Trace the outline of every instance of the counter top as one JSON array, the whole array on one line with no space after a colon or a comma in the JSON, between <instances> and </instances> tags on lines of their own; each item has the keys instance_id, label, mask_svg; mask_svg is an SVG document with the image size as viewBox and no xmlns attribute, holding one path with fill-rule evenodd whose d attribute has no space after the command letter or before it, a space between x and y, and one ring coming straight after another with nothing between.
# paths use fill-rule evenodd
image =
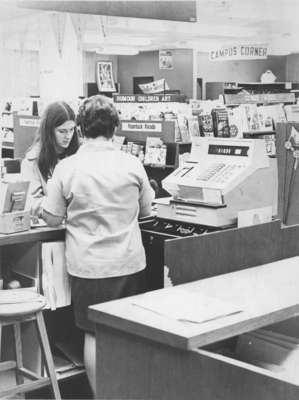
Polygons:
<instances>
[{"instance_id":1,"label":"counter top","mask_svg":"<svg viewBox=\"0 0 299 400\"><path fill-rule=\"evenodd\" d=\"M135 335L182 349L192 349L203 346L287 319L299 314L299 268L299 256L274 262L257 267L250 268L235 272L151 292L153 296L159 296L162 290L166 293L180 288L203 296L207 296L233 304L241 308L241 312L202 323L186 322L180 321L165 315L160 315L150 310L134 305L132 299L136 299L138 296L108 302L90 307L89 316L95 323L117 329Z\"/></svg>"},{"instance_id":2,"label":"counter top","mask_svg":"<svg viewBox=\"0 0 299 400\"><path fill-rule=\"evenodd\" d=\"M12 234L0 234L0 247L2 246L26 242L43 241L53 241L57 240L57 241L65 239L65 228L62 224L60 226L53 228L46 226L36 227L32 228L28 231L20 232ZM147 221L150 217L146 217L139 220L141 222Z\"/></svg>"},{"instance_id":3,"label":"counter top","mask_svg":"<svg viewBox=\"0 0 299 400\"><path fill-rule=\"evenodd\" d=\"M65 236L65 230L64 226L60 225L60 226L53 228L46 226L45 227L33 228L28 231L20 232L12 234L0 234L0 247L3 246L15 244L20 243L42 241L55 241L64 240Z\"/></svg>"}]
</instances>

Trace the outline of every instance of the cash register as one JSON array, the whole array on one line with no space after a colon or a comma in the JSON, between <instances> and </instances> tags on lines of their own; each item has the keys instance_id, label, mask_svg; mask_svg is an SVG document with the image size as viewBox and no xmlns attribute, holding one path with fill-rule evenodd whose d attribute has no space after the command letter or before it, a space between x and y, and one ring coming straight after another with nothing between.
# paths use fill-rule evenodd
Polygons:
<instances>
[{"instance_id":1,"label":"cash register","mask_svg":"<svg viewBox=\"0 0 299 400\"><path fill-rule=\"evenodd\" d=\"M270 158L266 153L264 140L248 139L237 139L210 137L198 137L193 143L189 160L165 178L162 182L162 187L173 196L156 200L157 208L157 218L191 223L214 227L223 227L235 224L240 211L272 207L272 215L276 215L277 201L277 167L275 158Z\"/></svg>"}]
</instances>

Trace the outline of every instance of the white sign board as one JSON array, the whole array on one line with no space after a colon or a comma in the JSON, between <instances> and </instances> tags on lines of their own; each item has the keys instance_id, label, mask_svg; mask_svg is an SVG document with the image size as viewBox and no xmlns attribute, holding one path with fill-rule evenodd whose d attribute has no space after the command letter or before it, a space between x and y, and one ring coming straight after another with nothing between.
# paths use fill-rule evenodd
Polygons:
<instances>
[{"instance_id":1,"label":"white sign board","mask_svg":"<svg viewBox=\"0 0 299 400\"><path fill-rule=\"evenodd\" d=\"M212 50L209 53L209 61L218 61L239 60L262 59L267 58L268 50L268 44L244 44L242 45L237 45L227 46Z\"/></svg>"},{"instance_id":2,"label":"white sign board","mask_svg":"<svg viewBox=\"0 0 299 400\"><path fill-rule=\"evenodd\" d=\"M135 131L154 132L162 132L162 125L161 123L147 122L121 122L121 130L124 131Z\"/></svg>"},{"instance_id":3,"label":"white sign board","mask_svg":"<svg viewBox=\"0 0 299 400\"><path fill-rule=\"evenodd\" d=\"M20 118L20 126L29 127L39 127L40 123L40 120L38 119L30 119Z\"/></svg>"}]
</instances>

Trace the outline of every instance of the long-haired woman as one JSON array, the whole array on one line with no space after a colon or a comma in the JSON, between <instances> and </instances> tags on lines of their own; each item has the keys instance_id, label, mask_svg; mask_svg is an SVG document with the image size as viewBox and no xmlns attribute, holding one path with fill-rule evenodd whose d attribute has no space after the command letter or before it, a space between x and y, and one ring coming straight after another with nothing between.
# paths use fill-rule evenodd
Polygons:
<instances>
[{"instance_id":1,"label":"long-haired woman","mask_svg":"<svg viewBox=\"0 0 299 400\"><path fill-rule=\"evenodd\" d=\"M42 198L46 195L47 191L46 186L48 180L52 175L54 169L57 163L62 159L76 153L79 146L78 136L75 123L76 117L72 108L65 101L57 101L48 105L43 114L37 134L33 144L27 152L21 166L21 172L23 178L30 181L31 211L33 215L38 215Z\"/></svg>"}]
</instances>

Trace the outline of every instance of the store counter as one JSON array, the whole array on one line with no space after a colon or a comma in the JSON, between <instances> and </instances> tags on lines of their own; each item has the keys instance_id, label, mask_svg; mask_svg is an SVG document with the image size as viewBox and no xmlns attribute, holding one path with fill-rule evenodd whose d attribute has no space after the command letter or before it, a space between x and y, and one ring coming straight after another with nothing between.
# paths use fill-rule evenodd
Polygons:
<instances>
[{"instance_id":1,"label":"store counter","mask_svg":"<svg viewBox=\"0 0 299 400\"><path fill-rule=\"evenodd\" d=\"M22 271L33 278L37 278L40 273L41 265L40 266L41 248L42 242L60 241L64 241L65 235L65 229L62 225L56 228L51 228L47 226L44 227L34 228L27 231L10 234L0 234L0 277L2 277L9 274L9 270L14 269L21 272Z\"/></svg>"},{"instance_id":2,"label":"store counter","mask_svg":"<svg viewBox=\"0 0 299 400\"><path fill-rule=\"evenodd\" d=\"M284 370L274 371L239 359L236 349L238 335L291 318L299 314L299 257L292 257L261 266L250 268L174 287L166 288L141 295L96 305L90 308L90 317L96 324L97 358L97 398L114 399L164 399L245 400L294 400L299 398L299 378L290 377ZM212 298L204 312L207 321L200 323L188 311L194 310L194 296L199 296L199 303L206 295ZM175 310L166 307L167 302L174 298L174 294L181 299L186 318L175 319L174 312L179 315L181 306L177 305ZM209 320L209 315L213 315L213 298L224 302L224 310L221 317Z\"/></svg>"},{"instance_id":3,"label":"store counter","mask_svg":"<svg viewBox=\"0 0 299 400\"><path fill-rule=\"evenodd\" d=\"M60 240L64 240L65 234L65 227L61 226L53 228L47 226L43 226L45 227L33 228L28 231L20 232L12 234L6 235L8 234L0 234L0 246L29 242L44 241Z\"/></svg>"}]
</instances>

